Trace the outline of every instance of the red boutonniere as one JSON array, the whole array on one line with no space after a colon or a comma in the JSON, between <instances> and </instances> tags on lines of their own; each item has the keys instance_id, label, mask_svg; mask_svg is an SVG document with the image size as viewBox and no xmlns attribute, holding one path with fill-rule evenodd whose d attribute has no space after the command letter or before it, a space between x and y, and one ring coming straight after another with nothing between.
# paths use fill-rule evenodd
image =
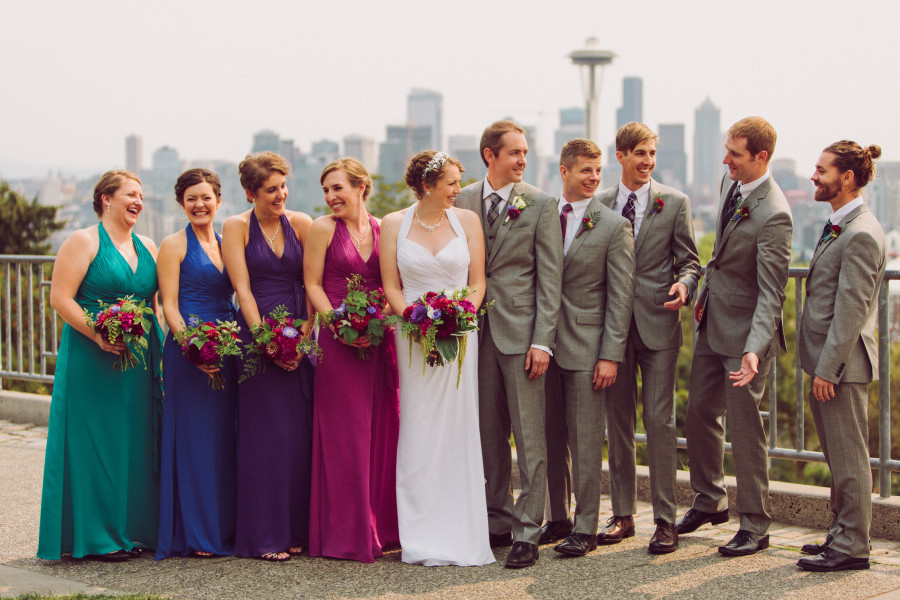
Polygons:
<instances>
[{"instance_id":1,"label":"red boutonniere","mask_svg":"<svg viewBox=\"0 0 900 600\"><path fill-rule=\"evenodd\" d=\"M594 212L581 219L581 225L577 234L576 233L576 238L578 237L587 231L593 229L595 224L600 218L600 212Z\"/></svg>"},{"instance_id":2,"label":"red boutonniere","mask_svg":"<svg viewBox=\"0 0 900 600\"><path fill-rule=\"evenodd\" d=\"M743 219L749 217L749 209L745 206L743 206L736 210L734 216L730 219L733 221L738 222Z\"/></svg>"},{"instance_id":3,"label":"red boutonniere","mask_svg":"<svg viewBox=\"0 0 900 600\"><path fill-rule=\"evenodd\" d=\"M661 194L658 194L655 200L655 203L653 208L648 215L652 215L656 213L661 212L664 207L664 203L661 198Z\"/></svg>"},{"instance_id":4,"label":"red boutonniere","mask_svg":"<svg viewBox=\"0 0 900 600\"><path fill-rule=\"evenodd\" d=\"M840 235L842 231L841 227L836 225L832 225L831 228L831 236L832 238L836 238Z\"/></svg>"}]
</instances>

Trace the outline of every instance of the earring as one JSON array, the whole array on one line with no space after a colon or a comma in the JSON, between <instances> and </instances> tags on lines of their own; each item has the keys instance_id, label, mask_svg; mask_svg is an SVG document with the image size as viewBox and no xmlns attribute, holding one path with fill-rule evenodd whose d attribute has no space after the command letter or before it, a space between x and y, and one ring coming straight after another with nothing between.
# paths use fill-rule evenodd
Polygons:
<instances>
[{"instance_id":1,"label":"earring","mask_svg":"<svg viewBox=\"0 0 900 600\"><path fill-rule=\"evenodd\" d=\"M105 207L106 211L109 211L110 209L110 204L108 203L106 203Z\"/></svg>"},{"instance_id":2,"label":"earring","mask_svg":"<svg viewBox=\"0 0 900 600\"><path fill-rule=\"evenodd\" d=\"M429 189L426 193L427 196L431 196L431 192Z\"/></svg>"},{"instance_id":3,"label":"earring","mask_svg":"<svg viewBox=\"0 0 900 600\"><path fill-rule=\"evenodd\" d=\"M363 195L360 191L359 196L359 202L363 202Z\"/></svg>"}]
</instances>

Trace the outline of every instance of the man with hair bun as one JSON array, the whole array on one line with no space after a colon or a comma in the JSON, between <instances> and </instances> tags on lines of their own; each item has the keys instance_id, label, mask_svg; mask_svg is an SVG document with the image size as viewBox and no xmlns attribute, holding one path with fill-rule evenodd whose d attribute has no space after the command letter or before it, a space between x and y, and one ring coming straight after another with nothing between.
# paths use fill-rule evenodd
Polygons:
<instances>
[{"instance_id":1,"label":"man with hair bun","mask_svg":"<svg viewBox=\"0 0 900 600\"><path fill-rule=\"evenodd\" d=\"M693 311L698 324L692 360L686 430L691 484L696 494L692 507L677 523L678 535L689 533L706 523L719 524L728 521L728 499L724 485L724 452L725 432L722 419L726 413L738 491L735 510L740 514L740 528L731 541L717 549L724 556L746 556L768 548L771 517L767 511L769 482L766 432L758 409L773 358L785 348L781 317L791 253L792 217L785 196L767 170L775 146L776 132L770 123L759 117L749 117L736 122L728 131L723 162L729 170L720 187L722 208L718 218L714 246Z\"/></svg>"},{"instance_id":2,"label":"man with hair bun","mask_svg":"<svg viewBox=\"0 0 900 600\"><path fill-rule=\"evenodd\" d=\"M864 149L854 142L844 140L828 146L820 155L811 179L816 187L814 201L830 203L833 212L826 224L810 263L806 285L806 298L799 326L798 351L802 368L811 378L809 401L822 449L831 472L831 507L833 519L824 544L805 544L800 551L818 556L798 560L798 566L805 570L826 572L869 568L869 531L872 514L871 498L872 480L869 462L867 416L868 384L877 379L878 350L874 334L877 314L877 297L885 269L885 241L882 227L862 199L861 191L874 176L874 161L881 156L881 149L874 145Z\"/></svg>"},{"instance_id":3,"label":"man with hair bun","mask_svg":"<svg viewBox=\"0 0 900 600\"><path fill-rule=\"evenodd\" d=\"M637 371L641 372L641 398L649 461L651 499L656 527L648 547L650 553L668 553L677 549L675 481L677 466L677 441L674 404L677 357L683 341L680 314L680 307L690 302L700 277L699 260L694 238L689 199L686 195L651 178L656 162L658 135L643 123L631 122L621 127L616 136L616 157L622 167L621 182L601 193L599 201L634 223L631 229L635 241L634 310L630 320L624 359L615 383L610 387L607 414L611 496L613 515L597 538L599 544L614 544L634 534L633 515L636 511L635 429L638 394Z\"/></svg>"},{"instance_id":4,"label":"man with hair bun","mask_svg":"<svg viewBox=\"0 0 900 600\"><path fill-rule=\"evenodd\" d=\"M479 214L484 231L486 260L486 302L494 301L494 308L482 319L479 356L479 414L491 547L513 545L504 566L516 569L533 565L538 557L538 545L546 495L546 466L544 377L555 342L559 311L563 247L560 241L556 200L522 180L528 149L524 128L511 121L497 121L484 131L479 149L488 172L484 180L465 187L456 198L456 205ZM514 504L511 489L511 465L510 430L514 435L521 480L521 492Z\"/></svg>"}]
</instances>

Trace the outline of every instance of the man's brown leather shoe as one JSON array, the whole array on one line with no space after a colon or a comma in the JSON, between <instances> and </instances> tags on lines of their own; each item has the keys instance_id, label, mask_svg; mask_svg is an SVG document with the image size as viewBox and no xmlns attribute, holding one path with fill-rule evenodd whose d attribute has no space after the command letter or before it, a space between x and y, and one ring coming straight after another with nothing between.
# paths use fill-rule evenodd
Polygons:
<instances>
[{"instance_id":1,"label":"man's brown leather shoe","mask_svg":"<svg viewBox=\"0 0 900 600\"><path fill-rule=\"evenodd\" d=\"M634 536L635 532L634 520L632 515L626 516L613 516L608 519L606 527L598 533L597 538L598 544L605 545L619 543L625 538Z\"/></svg>"},{"instance_id":2,"label":"man's brown leather shoe","mask_svg":"<svg viewBox=\"0 0 900 600\"><path fill-rule=\"evenodd\" d=\"M678 548L678 534L675 525L667 522L662 519L655 519L657 527L649 543L648 552L655 554L661 554L673 552Z\"/></svg>"}]
</instances>

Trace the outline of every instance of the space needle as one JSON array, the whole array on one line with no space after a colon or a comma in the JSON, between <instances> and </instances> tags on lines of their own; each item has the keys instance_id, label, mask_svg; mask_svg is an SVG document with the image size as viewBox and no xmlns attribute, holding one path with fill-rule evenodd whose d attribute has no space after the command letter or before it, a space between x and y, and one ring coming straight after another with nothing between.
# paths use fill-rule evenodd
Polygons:
<instances>
[{"instance_id":1,"label":"space needle","mask_svg":"<svg viewBox=\"0 0 900 600\"><path fill-rule=\"evenodd\" d=\"M574 64L581 67L582 83L586 106L585 115L586 137L596 142L599 138L599 132L597 127L599 94L602 81L603 67L611 63L616 56L613 51L600 49L598 39L593 36L587 39L583 48L571 52L568 56ZM598 74L596 69L600 67Z\"/></svg>"}]
</instances>

